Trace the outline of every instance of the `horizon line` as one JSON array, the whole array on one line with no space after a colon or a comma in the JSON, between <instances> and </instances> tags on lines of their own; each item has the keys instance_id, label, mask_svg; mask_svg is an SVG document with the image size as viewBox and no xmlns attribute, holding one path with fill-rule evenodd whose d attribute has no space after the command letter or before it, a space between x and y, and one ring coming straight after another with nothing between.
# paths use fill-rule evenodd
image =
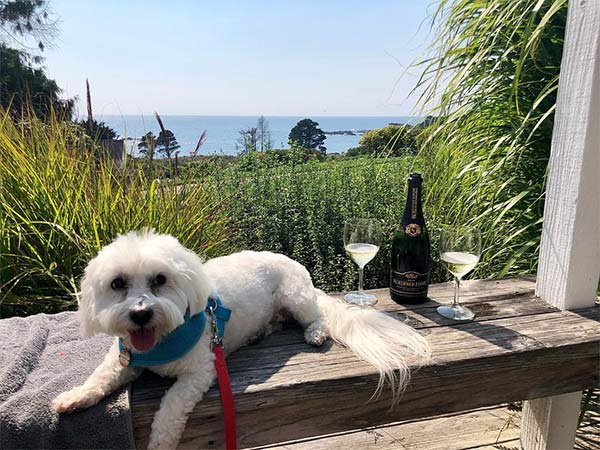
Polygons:
<instances>
[{"instance_id":1,"label":"horizon line","mask_svg":"<svg viewBox=\"0 0 600 450\"><path fill-rule=\"evenodd\" d=\"M407 117L411 118L426 117L419 115L402 114L382 115L367 115L351 114L347 115L325 114L193 114L171 113L158 113L161 117L165 116L208 117L270 117L338 117L371 117L375 118L382 117ZM125 114L119 113L99 114L101 115L94 114L94 117L98 117L113 116L118 117L133 116L137 116L141 117L146 116L154 116L154 112L150 113L139 113L135 114L131 113ZM79 117L86 117L85 113L84 115L76 115Z\"/></svg>"}]
</instances>

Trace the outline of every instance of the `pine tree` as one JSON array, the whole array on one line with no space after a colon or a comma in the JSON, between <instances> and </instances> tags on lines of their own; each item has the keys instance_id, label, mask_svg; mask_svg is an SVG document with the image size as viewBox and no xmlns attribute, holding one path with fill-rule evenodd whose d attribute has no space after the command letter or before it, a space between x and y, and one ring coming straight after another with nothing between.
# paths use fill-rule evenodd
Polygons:
<instances>
[{"instance_id":1,"label":"pine tree","mask_svg":"<svg viewBox=\"0 0 600 450\"><path fill-rule=\"evenodd\" d=\"M174 152L181 147L177 141L172 131L168 129L164 131L165 132L161 131L156 139L156 148L159 153L163 154L170 160Z\"/></svg>"}]
</instances>

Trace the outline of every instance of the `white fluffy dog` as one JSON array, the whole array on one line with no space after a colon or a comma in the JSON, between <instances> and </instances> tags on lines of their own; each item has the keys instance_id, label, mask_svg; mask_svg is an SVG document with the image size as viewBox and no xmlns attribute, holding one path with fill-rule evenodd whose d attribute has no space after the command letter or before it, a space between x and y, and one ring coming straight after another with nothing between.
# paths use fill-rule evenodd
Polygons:
<instances>
[{"instance_id":1,"label":"white fluffy dog","mask_svg":"<svg viewBox=\"0 0 600 450\"><path fill-rule=\"evenodd\" d=\"M319 346L329 337L346 346L360 358L375 366L380 371L380 386L387 379L401 392L408 382L409 372L406 359L417 365L429 359L429 349L426 340L410 327L384 313L343 303L314 288L308 272L302 265L280 254L247 251L213 259L205 263L193 252L185 248L172 236L143 231L120 236L89 262L81 286L79 309L82 331L85 336L103 333L120 337L124 345L134 351L146 351L183 323L186 310L193 316L204 310L210 293L218 293L224 305L233 312L226 326L224 344L226 353L230 353L262 334L269 334L283 311L292 316L305 329L305 342ZM212 327L206 326L202 335L191 351L179 359L150 369L161 376L176 377L176 381L163 398L152 425L149 448L176 448L183 431L189 414L215 380L214 357L210 345ZM116 340L105 359L84 384L60 395L53 402L57 412L67 412L92 406L120 386L136 379L143 369L123 366L119 363L119 348Z\"/></svg>"}]
</instances>

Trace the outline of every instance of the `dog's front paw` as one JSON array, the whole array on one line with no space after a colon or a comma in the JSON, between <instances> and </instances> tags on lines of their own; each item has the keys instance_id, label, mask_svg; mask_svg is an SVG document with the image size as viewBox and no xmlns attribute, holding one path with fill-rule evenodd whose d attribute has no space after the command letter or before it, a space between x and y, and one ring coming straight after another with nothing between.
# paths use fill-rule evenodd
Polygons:
<instances>
[{"instance_id":1,"label":"dog's front paw","mask_svg":"<svg viewBox=\"0 0 600 450\"><path fill-rule=\"evenodd\" d=\"M84 409L94 405L99 402L103 395L101 391L80 386L59 395L53 400L52 405L54 410L59 413L67 413L79 409Z\"/></svg>"},{"instance_id":2,"label":"dog's front paw","mask_svg":"<svg viewBox=\"0 0 600 450\"><path fill-rule=\"evenodd\" d=\"M163 433L152 431L150 437L148 446L148 450L175 450L179 442L179 438L168 433Z\"/></svg>"}]
</instances>

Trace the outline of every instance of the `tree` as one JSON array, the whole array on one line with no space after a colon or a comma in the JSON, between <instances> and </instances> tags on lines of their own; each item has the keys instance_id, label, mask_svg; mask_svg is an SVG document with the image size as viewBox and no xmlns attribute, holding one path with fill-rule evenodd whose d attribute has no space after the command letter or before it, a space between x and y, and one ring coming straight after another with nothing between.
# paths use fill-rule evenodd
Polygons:
<instances>
[{"instance_id":1,"label":"tree","mask_svg":"<svg viewBox=\"0 0 600 450\"><path fill-rule=\"evenodd\" d=\"M23 113L26 107L31 107L34 113L43 119L47 119L52 109L62 118L71 118L74 103L73 99L61 100L59 97L61 90L55 81L48 78L40 64L42 60L41 56L31 53L35 49L28 45L28 40L34 40L38 49L42 51L55 34L56 28L55 22L48 12L46 0L0 0L0 107L6 109L10 108L15 116Z\"/></svg>"},{"instance_id":2,"label":"tree","mask_svg":"<svg viewBox=\"0 0 600 450\"><path fill-rule=\"evenodd\" d=\"M242 148L240 155L244 155L253 152L257 151L258 145L258 128L254 127L243 129L239 130L239 135L238 142Z\"/></svg>"},{"instance_id":3,"label":"tree","mask_svg":"<svg viewBox=\"0 0 600 450\"><path fill-rule=\"evenodd\" d=\"M19 50L9 48L0 43L0 107L11 110L17 114L23 113L25 107L31 105L34 111L41 119L46 119L52 110L62 117L71 118L74 105L74 99L61 100L59 97L61 90L55 81L48 78L41 68L35 68L30 64L28 55Z\"/></svg>"},{"instance_id":4,"label":"tree","mask_svg":"<svg viewBox=\"0 0 600 450\"><path fill-rule=\"evenodd\" d=\"M265 117L261 115L258 120L257 125L257 140L260 147L261 152L270 150L272 148L272 144L268 122Z\"/></svg>"},{"instance_id":5,"label":"tree","mask_svg":"<svg viewBox=\"0 0 600 450\"><path fill-rule=\"evenodd\" d=\"M97 141L108 141L116 139L118 133L112 128L102 121L99 122L92 118L91 122L88 120L83 120L79 122L81 126L85 129L86 134L93 139Z\"/></svg>"},{"instance_id":6,"label":"tree","mask_svg":"<svg viewBox=\"0 0 600 450\"><path fill-rule=\"evenodd\" d=\"M289 137L289 145L293 147L299 147L311 150L319 150L322 155L325 154L326 148L323 144L326 138L324 132L318 127L318 123L309 119L303 119L294 126L290 132Z\"/></svg>"},{"instance_id":7,"label":"tree","mask_svg":"<svg viewBox=\"0 0 600 450\"><path fill-rule=\"evenodd\" d=\"M156 146L156 136L150 131L141 137L141 139L137 146L138 149L141 154L146 154L149 159L153 159L154 153Z\"/></svg>"},{"instance_id":8,"label":"tree","mask_svg":"<svg viewBox=\"0 0 600 450\"><path fill-rule=\"evenodd\" d=\"M7 46L20 48L22 50L31 50L26 40L33 39L38 49L42 52L46 46L56 33L56 21L49 12L47 0L0 0L0 42ZM36 62L40 62L41 57L37 56L32 58L37 58Z\"/></svg>"},{"instance_id":9,"label":"tree","mask_svg":"<svg viewBox=\"0 0 600 450\"><path fill-rule=\"evenodd\" d=\"M170 160L172 155L180 146L175 137L172 131L168 129L160 132L156 140L156 148L158 152L163 154Z\"/></svg>"}]
</instances>

